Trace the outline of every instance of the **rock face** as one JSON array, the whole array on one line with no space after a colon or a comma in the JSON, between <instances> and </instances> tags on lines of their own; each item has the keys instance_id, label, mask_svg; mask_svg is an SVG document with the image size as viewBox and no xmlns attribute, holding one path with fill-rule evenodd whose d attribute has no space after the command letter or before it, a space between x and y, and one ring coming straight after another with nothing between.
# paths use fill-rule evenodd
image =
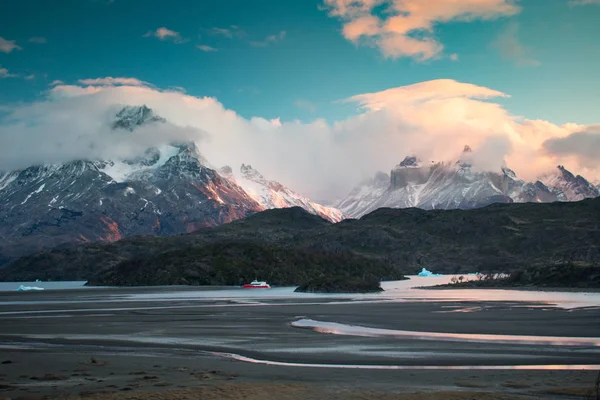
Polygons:
<instances>
[{"instance_id":1,"label":"rock face","mask_svg":"<svg viewBox=\"0 0 600 400\"><path fill-rule=\"evenodd\" d=\"M62 164L33 166L19 171L0 173L0 265L18 257L42 249L62 245L70 245L96 241L116 241L132 235L170 235L191 232L203 227L214 226L247 216L265 209L236 184L207 166L195 143L173 143L160 149L150 148L141 156L132 160L104 160L100 161L78 160ZM119 114L112 127L126 131L132 131L141 125L163 123L164 119L154 115L150 109L143 107L125 107Z\"/></svg>"},{"instance_id":2,"label":"rock face","mask_svg":"<svg viewBox=\"0 0 600 400\"><path fill-rule=\"evenodd\" d=\"M555 174L549 175L535 182L527 182L518 178L513 170L506 167L497 172L482 172L474 170L469 160L471 155L471 147L465 146L462 158L452 163L433 163L426 165L414 156L407 157L393 169L386 183L385 174L378 173L374 179L362 183L350 192L347 197L337 204L337 208L351 217L358 218L381 207L400 208L416 207L424 209L467 209L481 207L494 203L575 201L600 196L600 191L581 176L576 177L561 166Z\"/></svg>"},{"instance_id":3,"label":"rock face","mask_svg":"<svg viewBox=\"0 0 600 400\"><path fill-rule=\"evenodd\" d=\"M266 209L295 207L298 206L315 215L320 216L332 222L339 222L345 218L344 214L337 209L318 204L286 187L278 182L266 179L260 172L248 165L243 164L240 168L240 177L235 181L241 186L262 206ZM219 170L225 175L233 178L233 172L230 167L226 166Z\"/></svg>"},{"instance_id":4,"label":"rock face","mask_svg":"<svg viewBox=\"0 0 600 400\"><path fill-rule=\"evenodd\" d=\"M230 223L188 234L164 237L150 236L128 238L115 242L86 243L74 248L54 249L21 258L0 271L0 280L20 281L45 280L89 280L96 284L113 285L167 284L241 284L258 277L276 285L299 285L319 277L367 277L382 281L402 278L402 274L416 274L424 267L440 274L478 272L509 272L535 266L546 266L558 263L583 263L600 266L600 197L574 202L494 204L486 207L466 210L381 209L357 219L351 219L333 224L299 207L267 210Z\"/></svg>"}]
</instances>

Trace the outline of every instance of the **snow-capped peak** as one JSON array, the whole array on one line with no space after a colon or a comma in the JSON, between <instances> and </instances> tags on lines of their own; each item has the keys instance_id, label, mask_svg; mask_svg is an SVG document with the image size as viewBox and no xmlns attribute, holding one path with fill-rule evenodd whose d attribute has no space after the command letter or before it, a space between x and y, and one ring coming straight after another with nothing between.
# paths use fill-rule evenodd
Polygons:
<instances>
[{"instance_id":1,"label":"snow-capped peak","mask_svg":"<svg viewBox=\"0 0 600 400\"><path fill-rule=\"evenodd\" d=\"M113 129L123 129L132 131L137 127L150 123L158 122L163 123L167 121L159 116L155 115L153 111L145 105L140 106L126 106L117 113L115 122L113 124Z\"/></svg>"},{"instance_id":2,"label":"snow-capped peak","mask_svg":"<svg viewBox=\"0 0 600 400\"><path fill-rule=\"evenodd\" d=\"M332 222L338 222L344 219L344 214L340 211L334 208L325 206L318 204L295 192L276 181L269 181L258 171L250 165L242 164L240 168L240 178L237 183L247 192L260 204L266 209L281 208L287 208L297 206L301 207L313 214L318 215ZM228 168L224 167L220 171L222 175L226 177Z\"/></svg>"}]
</instances>

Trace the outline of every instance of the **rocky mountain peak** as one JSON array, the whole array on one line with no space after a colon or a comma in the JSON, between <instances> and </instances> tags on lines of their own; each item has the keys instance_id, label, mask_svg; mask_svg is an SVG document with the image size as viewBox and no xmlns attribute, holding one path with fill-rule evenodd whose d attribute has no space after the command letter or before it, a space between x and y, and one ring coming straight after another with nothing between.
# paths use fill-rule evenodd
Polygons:
<instances>
[{"instance_id":1,"label":"rocky mountain peak","mask_svg":"<svg viewBox=\"0 0 600 400\"><path fill-rule=\"evenodd\" d=\"M254 169L251 165L242 164L240 168L241 173L244 178L254 182L260 183L265 181L265 179L263 175L258 171Z\"/></svg>"},{"instance_id":2,"label":"rocky mountain peak","mask_svg":"<svg viewBox=\"0 0 600 400\"><path fill-rule=\"evenodd\" d=\"M163 123L167 120L154 114L153 110L144 105L141 106L126 106L117 113L115 122L113 124L113 129L124 129L130 131L132 131L138 127L144 125L151 123Z\"/></svg>"},{"instance_id":3,"label":"rocky mountain peak","mask_svg":"<svg viewBox=\"0 0 600 400\"><path fill-rule=\"evenodd\" d=\"M398 164L397 168L417 168L421 166L420 161L416 156L406 156L404 160L399 164Z\"/></svg>"}]
</instances>

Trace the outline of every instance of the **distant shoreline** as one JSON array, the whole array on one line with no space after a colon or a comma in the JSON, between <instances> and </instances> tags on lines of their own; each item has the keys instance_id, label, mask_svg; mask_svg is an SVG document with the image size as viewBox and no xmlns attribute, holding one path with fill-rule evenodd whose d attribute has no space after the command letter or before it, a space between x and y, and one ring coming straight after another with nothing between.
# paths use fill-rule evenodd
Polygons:
<instances>
[{"instance_id":1,"label":"distant shoreline","mask_svg":"<svg viewBox=\"0 0 600 400\"><path fill-rule=\"evenodd\" d=\"M532 286L469 286L457 284L447 284L445 285L425 286L415 287L412 289L439 290L461 290L465 289L468 290L514 290L538 292L574 292L583 293L587 292L592 293L600 293L600 288L556 287Z\"/></svg>"}]
</instances>

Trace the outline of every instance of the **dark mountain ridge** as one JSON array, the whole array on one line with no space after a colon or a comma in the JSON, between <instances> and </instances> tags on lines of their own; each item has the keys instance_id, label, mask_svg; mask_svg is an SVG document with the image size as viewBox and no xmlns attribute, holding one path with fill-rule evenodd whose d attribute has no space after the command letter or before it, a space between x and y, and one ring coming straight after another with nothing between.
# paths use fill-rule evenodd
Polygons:
<instances>
[{"instance_id":1,"label":"dark mountain ridge","mask_svg":"<svg viewBox=\"0 0 600 400\"><path fill-rule=\"evenodd\" d=\"M600 198L575 202L496 204L471 210L379 209L361 218L333 224L298 207L261 212L241 220L179 236L126 238L118 242L85 244L71 249L56 249L21 258L0 271L0 280L63 280L84 279L96 284L110 284L115 285L181 283L204 284L236 284L260 274L263 279L272 279L274 284L299 284L327 273L358 275L371 274L379 278L396 278L404 274L417 273L423 266L438 273L455 273L500 271L507 272L530 266L542 266L562 262L600 263Z\"/></svg>"}]
</instances>

